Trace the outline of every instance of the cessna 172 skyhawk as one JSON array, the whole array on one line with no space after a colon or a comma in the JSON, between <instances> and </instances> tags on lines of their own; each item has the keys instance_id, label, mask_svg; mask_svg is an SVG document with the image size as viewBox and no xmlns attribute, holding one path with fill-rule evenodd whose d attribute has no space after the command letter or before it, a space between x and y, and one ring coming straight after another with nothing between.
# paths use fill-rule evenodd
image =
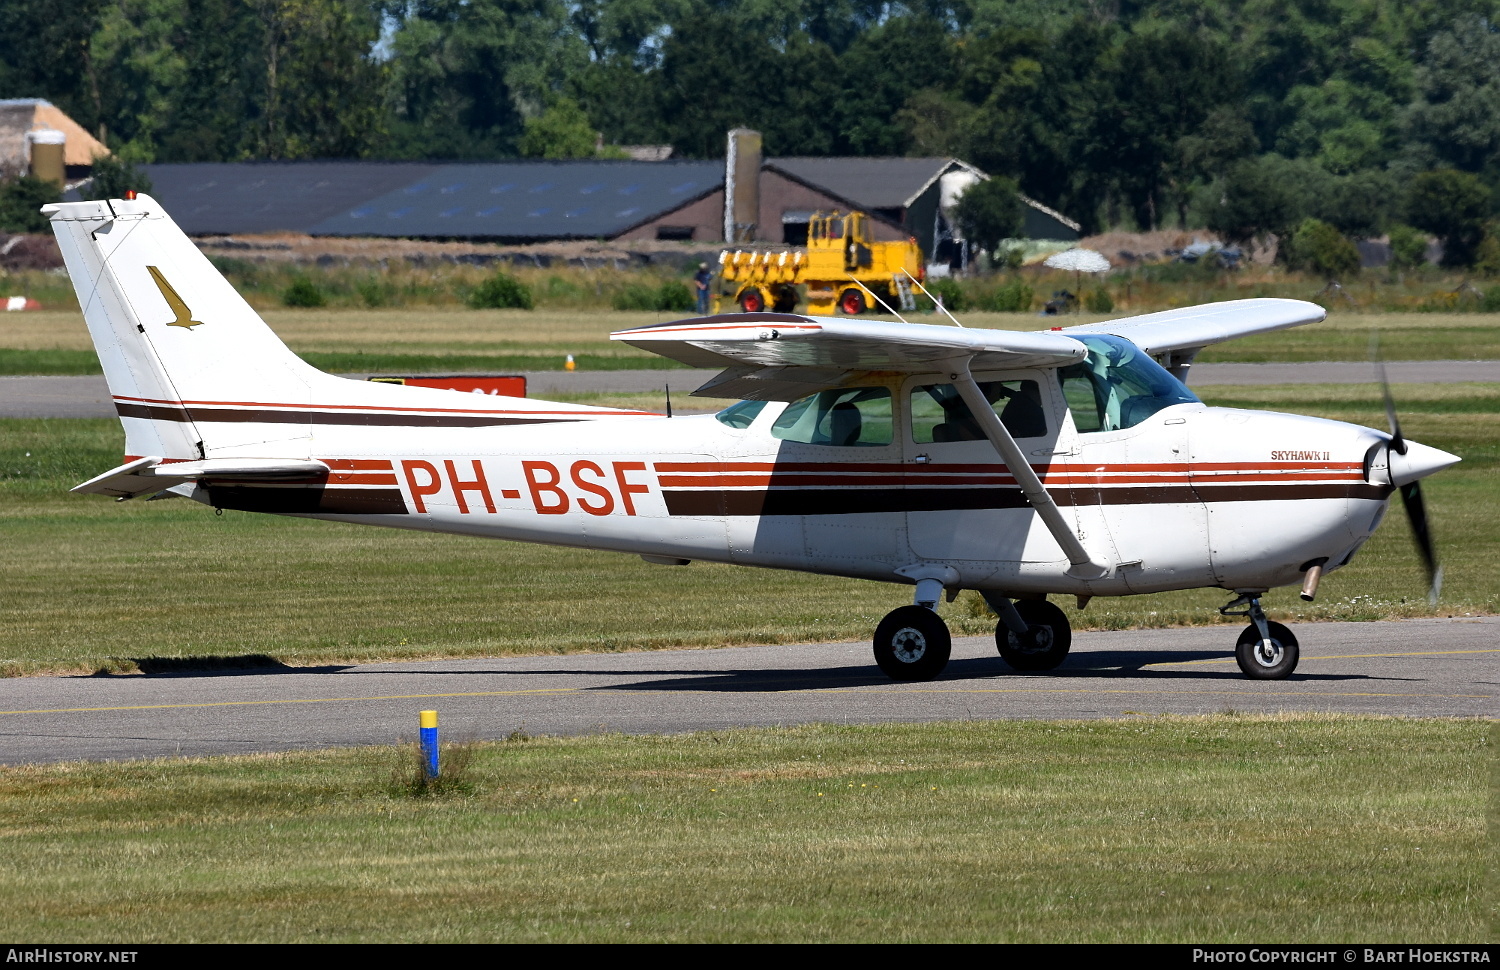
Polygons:
<instances>
[{"instance_id":1,"label":"cessna 172 skyhawk","mask_svg":"<svg viewBox=\"0 0 1500 970\"><path fill-rule=\"evenodd\" d=\"M612 338L694 365L725 369L695 394L738 401L718 413L687 418L342 379L317 371L292 354L156 203L145 197L46 206L126 433L125 463L73 489L120 498L187 496L212 507L621 551L664 565L706 560L910 584L915 603L891 611L874 633L875 660L894 679L934 678L949 660L950 635L934 609L944 592L977 589L998 614L997 647L1012 668L1047 671L1063 661L1070 643L1069 622L1047 595L1109 596L1222 586L1251 620L1236 644L1238 664L1250 678L1285 678L1299 660L1296 637L1264 616L1259 597L1273 587L1299 583L1310 600L1322 574L1346 564L1378 526L1393 491L1401 489L1431 572L1434 566L1417 481L1459 460L1401 437L1391 408L1392 433L1308 417L1203 406L1182 382L1195 353L1208 344L1322 320L1321 307L1292 300L1246 299L1034 334L764 313L709 317L618 332Z\"/></svg>"}]
</instances>

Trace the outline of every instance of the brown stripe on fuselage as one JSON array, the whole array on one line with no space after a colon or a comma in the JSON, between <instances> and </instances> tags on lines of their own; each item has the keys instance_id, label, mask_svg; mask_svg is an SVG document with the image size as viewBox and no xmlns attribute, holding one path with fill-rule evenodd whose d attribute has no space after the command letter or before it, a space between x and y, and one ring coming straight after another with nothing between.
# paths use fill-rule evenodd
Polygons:
<instances>
[{"instance_id":1,"label":"brown stripe on fuselage","mask_svg":"<svg viewBox=\"0 0 1500 970\"><path fill-rule=\"evenodd\" d=\"M548 417L544 418L524 418L489 415L403 414L344 411L300 411L261 409L183 408L116 402L117 413L123 417L183 422L374 426L391 427L485 427L565 422L585 420L581 418Z\"/></svg>"},{"instance_id":2,"label":"brown stripe on fuselage","mask_svg":"<svg viewBox=\"0 0 1500 970\"><path fill-rule=\"evenodd\" d=\"M828 515L871 513L1013 509L1029 507L1024 495L1017 488L877 488L809 489L788 488L767 490L663 489L669 515L689 516ZM1363 483L1328 483L1322 484L1214 486L1198 491L1187 485L1142 486L1107 488L1060 488L1048 490L1058 506L1182 504L1232 502L1361 498L1385 499L1391 490Z\"/></svg>"}]
</instances>

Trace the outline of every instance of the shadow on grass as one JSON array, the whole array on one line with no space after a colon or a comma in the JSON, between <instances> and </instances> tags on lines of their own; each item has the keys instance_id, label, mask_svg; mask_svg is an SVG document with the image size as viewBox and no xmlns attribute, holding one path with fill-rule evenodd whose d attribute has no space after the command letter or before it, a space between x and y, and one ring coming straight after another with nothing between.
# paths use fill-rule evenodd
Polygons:
<instances>
[{"instance_id":1,"label":"shadow on grass","mask_svg":"<svg viewBox=\"0 0 1500 970\"><path fill-rule=\"evenodd\" d=\"M348 669L348 665L328 665L316 667L292 667L266 654L246 654L242 655L215 655L176 657L144 657L120 658L110 665L97 670L93 676L107 676L134 671L148 676L253 674L260 675L271 673L333 673Z\"/></svg>"}]
</instances>

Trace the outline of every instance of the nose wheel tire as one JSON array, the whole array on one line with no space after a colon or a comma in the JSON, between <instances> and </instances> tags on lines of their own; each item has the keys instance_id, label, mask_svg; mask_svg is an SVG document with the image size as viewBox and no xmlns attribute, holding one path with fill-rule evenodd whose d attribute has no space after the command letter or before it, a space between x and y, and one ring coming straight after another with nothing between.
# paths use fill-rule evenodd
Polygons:
<instances>
[{"instance_id":1,"label":"nose wheel tire","mask_svg":"<svg viewBox=\"0 0 1500 970\"><path fill-rule=\"evenodd\" d=\"M1002 620L997 626L995 635L998 653L1015 670L1028 672L1053 670L1065 660L1071 645L1071 630L1069 622L1062 610L1050 602L1021 600L1015 603L1015 608L1030 629L1025 636L1017 635Z\"/></svg>"},{"instance_id":2,"label":"nose wheel tire","mask_svg":"<svg viewBox=\"0 0 1500 970\"><path fill-rule=\"evenodd\" d=\"M1241 670L1248 678L1272 680L1288 678L1295 669L1300 656L1298 641L1287 627L1279 623L1267 621L1271 642L1270 649L1266 648L1254 623L1243 629L1236 643L1236 660Z\"/></svg>"},{"instance_id":3,"label":"nose wheel tire","mask_svg":"<svg viewBox=\"0 0 1500 970\"><path fill-rule=\"evenodd\" d=\"M894 610L881 621L874 635L874 655L877 665L892 679L909 681L930 680L939 675L948 663L951 651L951 637L945 624L931 609L911 604Z\"/></svg>"}]
</instances>

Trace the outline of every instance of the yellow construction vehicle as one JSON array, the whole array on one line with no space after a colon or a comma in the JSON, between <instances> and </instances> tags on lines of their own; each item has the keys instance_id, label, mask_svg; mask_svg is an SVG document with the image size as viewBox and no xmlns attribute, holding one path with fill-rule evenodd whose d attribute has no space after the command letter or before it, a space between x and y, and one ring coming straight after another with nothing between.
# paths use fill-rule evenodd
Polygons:
<instances>
[{"instance_id":1,"label":"yellow construction vehicle","mask_svg":"<svg viewBox=\"0 0 1500 970\"><path fill-rule=\"evenodd\" d=\"M720 256L719 283L716 289L715 313L726 298L745 312L772 311L791 312L801 298L799 287L805 288L808 313L817 315L860 314L880 307L881 302L899 309L915 309L910 281L924 279L923 258L915 239L898 242L875 242L871 236L868 216L864 212L815 212L809 223L808 243L805 250L760 251L754 250L723 251Z\"/></svg>"}]
</instances>

